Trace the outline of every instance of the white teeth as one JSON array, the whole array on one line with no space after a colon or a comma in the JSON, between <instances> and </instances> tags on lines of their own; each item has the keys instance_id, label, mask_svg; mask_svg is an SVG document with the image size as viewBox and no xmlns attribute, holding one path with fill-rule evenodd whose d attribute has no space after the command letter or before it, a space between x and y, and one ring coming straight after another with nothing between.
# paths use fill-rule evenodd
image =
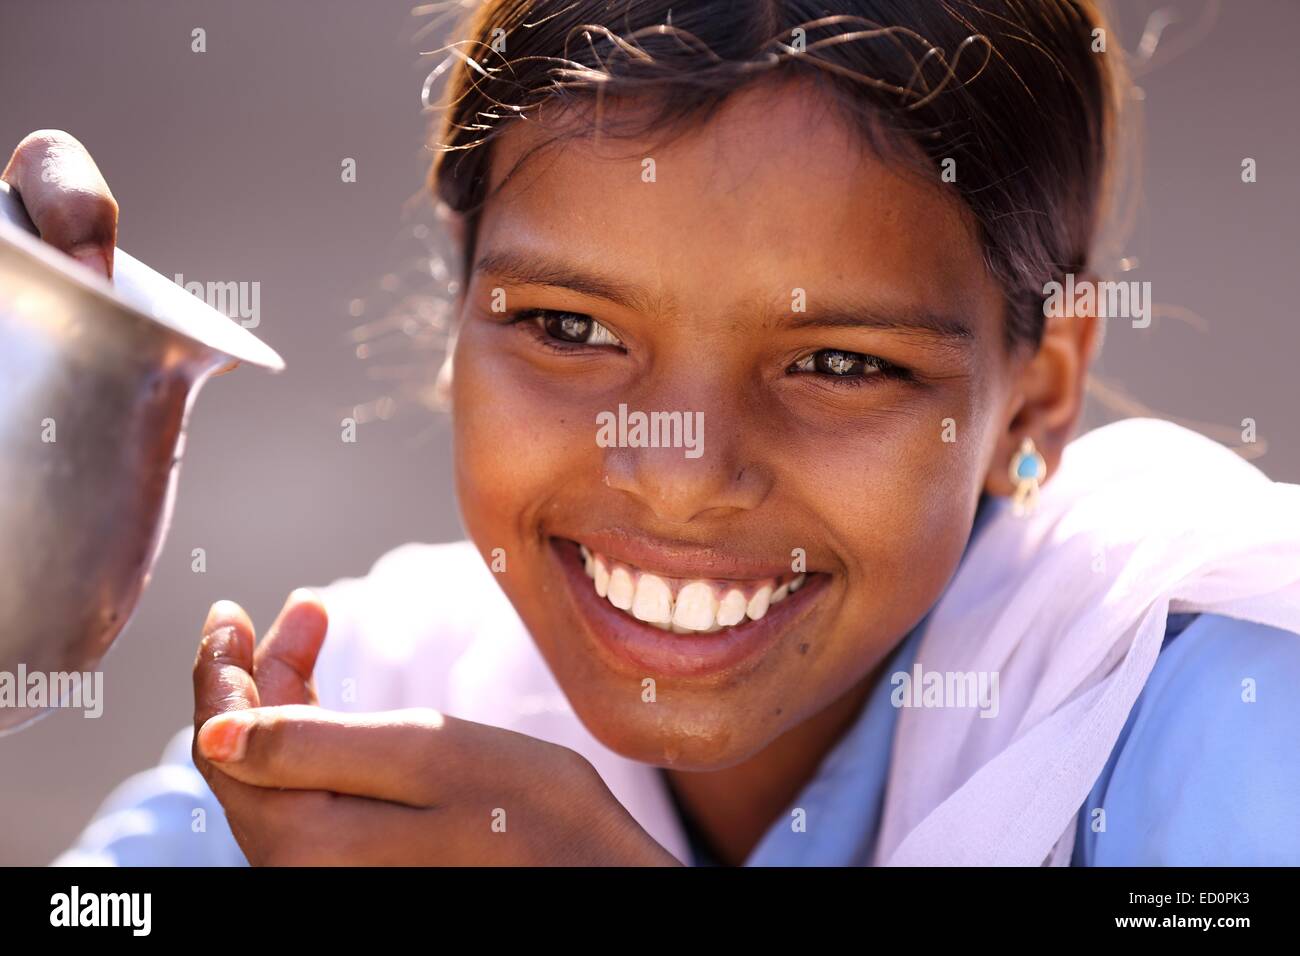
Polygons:
<instances>
[{"instance_id":1,"label":"white teeth","mask_svg":"<svg viewBox=\"0 0 1300 956\"><path fill-rule=\"evenodd\" d=\"M580 545L580 552L586 573L593 581L597 595L642 621L679 634L693 634L714 632L743 623L745 619L760 620L774 603L778 603L806 584L806 574L800 574L776 588L771 580L758 586L748 599L744 592L754 585L727 588L720 599L718 595L725 582L698 580L682 583L675 598L669 581L656 575L619 565Z\"/></svg>"},{"instance_id":2,"label":"white teeth","mask_svg":"<svg viewBox=\"0 0 1300 956\"><path fill-rule=\"evenodd\" d=\"M768 609L773 588L765 584L757 591L749 601L746 610L747 616L752 620L759 620L765 615Z\"/></svg>"},{"instance_id":3,"label":"white teeth","mask_svg":"<svg viewBox=\"0 0 1300 956\"><path fill-rule=\"evenodd\" d=\"M717 610L716 621L719 626L731 626L739 623L745 619L747 602L741 590L732 589L725 594Z\"/></svg>"},{"instance_id":4,"label":"white teeth","mask_svg":"<svg viewBox=\"0 0 1300 956\"><path fill-rule=\"evenodd\" d=\"M679 591L672 614L672 624L696 631L705 631L714 625L719 603L714 595L712 586L704 582L693 582L686 585Z\"/></svg>"},{"instance_id":5,"label":"white teeth","mask_svg":"<svg viewBox=\"0 0 1300 956\"><path fill-rule=\"evenodd\" d=\"M642 573L637 583L631 610L634 617L642 621L667 625L673 621L672 592L666 581L652 574Z\"/></svg>"},{"instance_id":6,"label":"white teeth","mask_svg":"<svg viewBox=\"0 0 1300 956\"><path fill-rule=\"evenodd\" d=\"M621 567L616 567L610 575L607 598L616 607L622 610L627 610L632 607L634 592L634 584L628 571Z\"/></svg>"}]
</instances>

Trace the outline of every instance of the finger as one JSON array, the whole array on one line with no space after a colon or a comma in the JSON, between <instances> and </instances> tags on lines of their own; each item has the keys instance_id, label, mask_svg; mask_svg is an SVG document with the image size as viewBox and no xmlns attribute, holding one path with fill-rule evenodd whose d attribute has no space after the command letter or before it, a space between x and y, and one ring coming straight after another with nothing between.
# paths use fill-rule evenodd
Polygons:
<instances>
[{"instance_id":1,"label":"finger","mask_svg":"<svg viewBox=\"0 0 1300 956\"><path fill-rule=\"evenodd\" d=\"M205 778L219 802L231 832L247 859L254 865L265 864L269 853L295 832L295 816L306 808L294 799L309 795L301 791L285 791L262 788L241 783L225 774L213 764L203 761L205 767L209 768Z\"/></svg>"},{"instance_id":2,"label":"finger","mask_svg":"<svg viewBox=\"0 0 1300 956\"><path fill-rule=\"evenodd\" d=\"M273 790L236 784L239 789L221 801L228 820L241 831L239 842L251 864L259 866L389 866L455 862L467 855L459 849L469 828L457 821L464 815L320 791ZM485 815L484 831L490 829L490 818Z\"/></svg>"},{"instance_id":3,"label":"finger","mask_svg":"<svg viewBox=\"0 0 1300 956\"><path fill-rule=\"evenodd\" d=\"M350 714L297 705L258 708L216 716L202 727L196 742L201 753L224 773L249 785L304 790L326 790L420 807L434 806L451 796L460 780L470 776L463 766L468 759L489 766L510 760L510 748L516 738L534 746L550 746L519 734L450 717L428 709Z\"/></svg>"},{"instance_id":4,"label":"finger","mask_svg":"<svg viewBox=\"0 0 1300 956\"><path fill-rule=\"evenodd\" d=\"M112 276L118 217L118 206L98 167L81 143L69 134L58 130L40 130L25 137L15 150L1 177L19 193L30 217L44 240L106 276Z\"/></svg>"},{"instance_id":5,"label":"finger","mask_svg":"<svg viewBox=\"0 0 1300 956\"><path fill-rule=\"evenodd\" d=\"M312 677L318 655L327 632L328 618L324 605L312 591L301 587L290 593L282 610L253 654L253 674L262 706L296 704L316 705L318 701Z\"/></svg>"},{"instance_id":6,"label":"finger","mask_svg":"<svg viewBox=\"0 0 1300 956\"><path fill-rule=\"evenodd\" d=\"M260 706L258 691L252 676L254 635L252 622L240 606L231 601L219 601L212 605L205 623L193 670L196 730L217 713Z\"/></svg>"},{"instance_id":7,"label":"finger","mask_svg":"<svg viewBox=\"0 0 1300 956\"><path fill-rule=\"evenodd\" d=\"M205 623L193 670L195 701L194 721L196 734L192 746L193 763L222 803L241 797L248 799L256 788L246 786L223 773L206 759L198 747L198 731L215 714L259 706L258 690L251 674L255 636L252 622L240 606L231 601L220 601L212 605ZM232 831L242 847L246 839L238 820L230 819Z\"/></svg>"}]
</instances>

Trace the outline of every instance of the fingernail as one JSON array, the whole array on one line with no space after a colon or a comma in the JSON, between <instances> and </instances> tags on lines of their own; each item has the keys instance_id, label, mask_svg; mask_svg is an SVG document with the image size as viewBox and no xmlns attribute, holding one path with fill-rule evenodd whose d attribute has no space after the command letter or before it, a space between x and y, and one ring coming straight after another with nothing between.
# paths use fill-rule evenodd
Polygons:
<instances>
[{"instance_id":1,"label":"fingernail","mask_svg":"<svg viewBox=\"0 0 1300 956\"><path fill-rule=\"evenodd\" d=\"M109 268L108 261L101 247L94 244L88 244L69 249L69 254L75 259L106 278L109 274Z\"/></svg>"},{"instance_id":2,"label":"fingernail","mask_svg":"<svg viewBox=\"0 0 1300 956\"><path fill-rule=\"evenodd\" d=\"M199 733L199 744L204 756L211 760L224 763L237 762L243 758L246 748L248 735L255 718L246 712L215 716L204 724Z\"/></svg>"},{"instance_id":3,"label":"fingernail","mask_svg":"<svg viewBox=\"0 0 1300 956\"><path fill-rule=\"evenodd\" d=\"M224 599L216 602L211 605L203 626L203 631L206 633L210 628L214 621L221 618L230 616L231 612L239 607L232 602Z\"/></svg>"},{"instance_id":4,"label":"fingernail","mask_svg":"<svg viewBox=\"0 0 1300 956\"><path fill-rule=\"evenodd\" d=\"M286 604L305 602L315 602L317 598L315 593L312 589L304 587L299 587L290 592Z\"/></svg>"}]
</instances>

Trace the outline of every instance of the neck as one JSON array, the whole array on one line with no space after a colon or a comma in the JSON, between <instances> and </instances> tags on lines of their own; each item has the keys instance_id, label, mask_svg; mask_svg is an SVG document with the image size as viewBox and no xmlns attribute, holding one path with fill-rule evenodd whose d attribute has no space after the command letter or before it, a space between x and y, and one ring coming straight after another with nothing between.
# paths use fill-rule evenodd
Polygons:
<instances>
[{"instance_id":1,"label":"neck","mask_svg":"<svg viewBox=\"0 0 1300 956\"><path fill-rule=\"evenodd\" d=\"M782 735L753 757L726 769L708 772L665 770L665 776L683 812L702 836L712 853L726 865L742 865L768 830L814 776L823 759L855 721L880 676L883 663L828 707Z\"/></svg>"}]
</instances>

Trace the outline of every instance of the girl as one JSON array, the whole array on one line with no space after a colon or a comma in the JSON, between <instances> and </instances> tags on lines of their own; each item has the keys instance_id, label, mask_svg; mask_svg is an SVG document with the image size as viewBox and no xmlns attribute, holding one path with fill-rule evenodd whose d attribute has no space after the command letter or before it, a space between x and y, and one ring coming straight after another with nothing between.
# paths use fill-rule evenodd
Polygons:
<instances>
[{"instance_id":1,"label":"girl","mask_svg":"<svg viewBox=\"0 0 1300 956\"><path fill-rule=\"evenodd\" d=\"M1091 299L1050 306L1052 283L1085 289L1111 168L1122 74L1098 11L1086 0L727 2L490 0L456 46L433 185L464 254L457 337L448 367L459 500L469 543L396 548L363 577L292 595L260 644L238 605L213 605L195 664L196 724L176 737L160 768L127 781L63 861L125 863L1300 864L1295 686L1300 669L1300 490L1272 482L1224 448L1168 423L1129 419L1072 441L1100 325ZM92 162L65 133L26 139L5 171L50 241L110 271L116 209Z\"/></svg>"}]
</instances>

